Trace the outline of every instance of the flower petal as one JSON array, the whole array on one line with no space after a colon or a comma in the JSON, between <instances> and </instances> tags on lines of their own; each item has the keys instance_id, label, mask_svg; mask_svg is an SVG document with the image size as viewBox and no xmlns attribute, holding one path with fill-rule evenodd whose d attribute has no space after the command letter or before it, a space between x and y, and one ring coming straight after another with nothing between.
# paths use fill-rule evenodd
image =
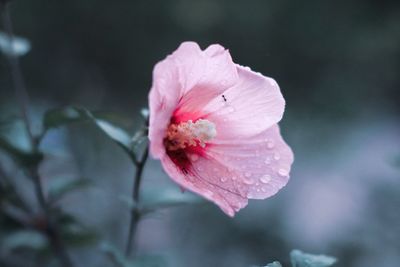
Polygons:
<instances>
[{"instance_id":1,"label":"flower petal","mask_svg":"<svg viewBox=\"0 0 400 267\"><path fill-rule=\"evenodd\" d=\"M228 51L221 46L216 44L209 46L205 51L201 51L197 44L192 42L184 42L171 57L179 68L179 75L182 86L181 93L181 99L177 111L177 115L187 113L193 113L199 110L214 98L236 83L238 79L237 69Z\"/></svg>"},{"instance_id":2,"label":"flower petal","mask_svg":"<svg viewBox=\"0 0 400 267\"><path fill-rule=\"evenodd\" d=\"M179 99L180 87L178 80L179 75L177 70L173 63L174 62L164 60L156 65L153 71L153 84L149 96L149 108L150 114L149 129L150 151L154 158L161 158L165 153L165 149L163 142L166 133L166 129L171 119L172 115L178 104Z\"/></svg>"},{"instance_id":3,"label":"flower petal","mask_svg":"<svg viewBox=\"0 0 400 267\"><path fill-rule=\"evenodd\" d=\"M160 159L165 153L163 146L163 141L165 134L166 128L173 114L179 120L183 121L188 119L188 114L193 121L204 113L199 112L209 101L237 82L238 78L236 66L232 61L229 52L219 45L211 45L203 52L195 42L183 42L174 53L156 65L153 72L153 84L149 95L150 117L149 138L151 142L150 149L153 156Z\"/></svg>"},{"instance_id":4,"label":"flower petal","mask_svg":"<svg viewBox=\"0 0 400 267\"><path fill-rule=\"evenodd\" d=\"M248 199L235 192L229 192L226 188L220 187L216 181L212 181L215 176L210 169L202 167L203 166L209 167L210 163L207 159L199 158L197 163L194 165L194 169L189 173L185 174L174 164L168 156L164 156L161 160L164 169L171 178L177 183L184 188L200 195L216 204L229 216L233 217L235 213L248 204ZM224 167L217 162L214 162L215 166L214 169L218 166L220 170Z\"/></svg>"},{"instance_id":5,"label":"flower petal","mask_svg":"<svg viewBox=\"0 0 400 267\"><path fill-rule=\"evenodd\" d=\"M242 187L239 193L248 198L257 199L264 199L277 193L280 189L286 185L289 179L290 170L294 159L293 152L281 137L278 124L273 126L254 137L244 140L238 140L233 143L210 145L207 150L207 155L210 160L214 160L223 163L227 170L224 175L231 177L237 176L235 180L228 179L237 188Z\"/></svg>"},{"instance_id":6,"label":"flower petal","mask_svg":"<svg viewBox=\"0 0 400 267\"><path fill-rule=\"evenodd\" d=\"M237 65L239 80L234 86L226 90L223 94L209 102L209 104L204 107L203 111L206 115L205 117L216 124L218 133L216 143L220 140L227 140L236 139L239 135L244 138L258 134L280 121L283 115L285 104L283 97L277 84L274 80L252 71L248 68L242 67Z\"/></svg>"},{"instance_id":7,"label":"flower petal","mask_svg":"<svg viewBox=\"0 0 400 267\"><path fill-rule=\"evenodd\" d=\"M248 202L247 198L260 199L264 199L275 194L288 182L290 169L293 159L293 154L291 150L283 140L280 134L278 125L274 125L269 129L249 140L230 144L211 145L207 147L206 154L204 157L193 157L189 155L192 167L186 175L176 166L172 162L167 156L162 160L162 164L172 179L185 188L198 194L217 204L224 212L231 216L242 208L246 206Z\"/></svg>"}]
</instances>

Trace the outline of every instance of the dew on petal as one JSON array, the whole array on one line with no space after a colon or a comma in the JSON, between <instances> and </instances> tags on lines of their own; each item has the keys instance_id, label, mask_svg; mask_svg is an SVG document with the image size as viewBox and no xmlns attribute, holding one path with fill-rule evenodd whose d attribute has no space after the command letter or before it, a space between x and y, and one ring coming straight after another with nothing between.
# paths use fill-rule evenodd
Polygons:
<instances>
[{"instance_id":1,"label":"dew on petal","mask_svg":"<svg viewBox=\"0 0 400 267\"><path fill-rule=\"evenodd\" d=\"M250 185L254 184L254 180L253 179L249 177L245 177L243 180L243 184L244 183L248 185Z\"/></svg>"},{"instance_id":2,"label":"dew on petal","mask_svg":"<svg viewBox=\"0 0 400 267\"><path fill-rule=\"evenodd\" d=\"M221 176L220 181L224 183L225 182L229 179L226 177L222 177Z\"/></svg>"},{"instance_id":3,"label":"dew on petal","mask_svg":"<svg viewBox=\"0 0 400 267\"><path fill-rule=\"evenodd\" d=\"M272 178L271 175L265 174L267 175L265 175L261 177L260 178L260 182L264 183L265 184L269 183L270 182Z\"/></svg>"},{"instance_id":4,"label":"dew on petal","mask_svg":"<svg viewBox=\"0 0 400 267\"><path fill-rule=\"evenodd\" d=\"M268 165L271 163L271 158L269 157L267 157L264 161L265 164Z\"/></svg>"},{"instance_id":5,"label":"dew on petal","mask_svg":"<svg viewBox=\"0 0 400 267\"><path fill-rule=\"evenodd\" d=\"M275 160L279 160L280 158L280 154L278 153L274 153L274 158Z\"/></svg>"},{"instance_id":6,"label":"dew on petal","mask_svg":"<svg viewBox=\"0 0 400 267\"><path fill-rule=\"evenodd\" d=\"M273 141L268 141L267 144L267 148L271 149L274 148L275 145Z\"/></svg>"},{"instance_id":7,"label":"dew on petal","mask_svg":"<svg viewBox=\"0 0 400 267\"><path fill-rule=\"evenodd\" d=\"M288 175L288 170L282 168L278 170L278 174L283 177L287 177Z\"/></svg>"}]
</instances>

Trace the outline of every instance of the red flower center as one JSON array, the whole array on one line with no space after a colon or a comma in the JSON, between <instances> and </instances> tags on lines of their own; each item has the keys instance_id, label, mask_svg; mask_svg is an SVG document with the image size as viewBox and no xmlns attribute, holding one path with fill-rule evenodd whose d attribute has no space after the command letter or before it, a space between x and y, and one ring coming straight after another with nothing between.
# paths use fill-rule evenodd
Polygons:
<instances>
[{"instance_id":1,"label":"red flower center","mask_svg":"<svg viewBox=\"0 0 400 267\"><path fill-rule=\"evenodd\" d=\"M190 120L183 122L175 123L172 121L168 127L165 139L164 140L164 144L168 155L175 164L186 174L189 170L190 164L201 156L206 145L206 143L213 139L217 135L215 124L205 119L199 119L194 122Z\"/></svg>"}]
</instances>

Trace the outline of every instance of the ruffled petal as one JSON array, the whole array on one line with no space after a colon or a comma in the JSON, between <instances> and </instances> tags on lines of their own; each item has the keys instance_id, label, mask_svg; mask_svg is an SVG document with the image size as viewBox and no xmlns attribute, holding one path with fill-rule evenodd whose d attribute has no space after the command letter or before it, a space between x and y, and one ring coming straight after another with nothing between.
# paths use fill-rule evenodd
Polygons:
<instances>
[{"instance_id":1,"label":"ruffled petal","mask_svg":"<svg viewBox=\"0 0 400 267\"><path fill-rule=\"evenodd\" d=\"M208 114L204 117L217 125L217 140L214 142L233 140L239 138L246 138L260 133L267 129L281 120L284 111L285 103L284 99L276 82L272 79L252 71L248 68L237 66L239 77L238 82L232 87L223 92L220 96L212 100L203 109L204 114Z\"/></svg>"},{"instance_id":2,"label":"ruffled petal","mask_svg":"<svg viewBox=\"0 0 400 267\"><path fill-rule=\"evenodd\" d=\"M178 104L179 100L180 89L181 87L178 81L179 74L177 69L171 61L164 60L156 65L153 71L153 84L149 96L149 108L150 114L149 129L150 151L154 158L161 158L165 153L165 149L163 142L168 125L170 122L172 115Z\"/></svg>"},{"instance_id":3,"label":"ruffled petal","mask_svg":"<svg viewBox=\"0 0 400 267\"><path fill-rule=\"evenodd\" d=\"M215 203L229 216L233 217L235 213L248 204L248 199L236 192L230 192L225 188L219 186L218 182L213 180L215 176L212 172L213 169L223 169L222 165L216 162L211 162L204 158L199 158L188 173L184 174L171 160L167 155L160 160L164 169L171 178L182 187L195 193ZM214 168L210 169L208 167L213 163Z\"/></svg>"},{"instance_id":4,"label":"ruffled petal","mask_svg":"<svg viewBox=\"0 0 400 267\"><path fill-rule=\"evenodd\" d=\"M219 45L211 45L203 52L195 42L183 42L174 53L156 65L153 71L153 84L149 95L150 117L149 138L151 142L150 149L152 155L157 158L161 158L165 153L163 146L163 141L167 127L173 115L178 120L177 122L189 119L195 120L202 115L201 108L218 95L237 82L238 76L236 67L231 58L229 52Z\"/></svg>"},{"instance_id":5,"label":"ruffled petal","mask_svg":"<svg viewBox=\"0 0 400 267\"><path fill-rule=\"evenodd\" d=\"M238 79L238 75L236 66L233 62L228 50L225 49L221 46L216 44L209 46L206 50L202 51L196 43L190 42L185 42L172 54L171 58L179 68L179 75L182 86L181 91L181 98L176 114L178 118L180 114L191 113L195 113L200 110L214 98L222 93L228 88L234 85Z\"/></svg>"},{"instance_id":6,"label":"ruffled petal","mask_svg":"<svg viewBox=\"0 0 400 267\"><path fill-rule=\"evenodd\" d=\"M225 165L227 171L223 175L228 178L226 184L230 183L229 188L240 188L240 194L248 198L257 199L264 199L277 193L280 189L286 185L289 179L290 170L294 159L293 153L291 149L281 137L280 130L278 125L274 125L256 136L246 139L239 139L235 142L231 143L210 145L207 149L207 156L210 161L218 161Z\"/></svg>"},{"instance_id":7,"label":"ruffled petal","mask_svg":"<svg viewBox=\"0 0 400 267\"><path fill-rule=\"evenodd\" d=\"M172 179L183 187L200 195L215 203L227 214L231 216L242 208L246 206L248 202L247 198L260 199L264 199L275 194L288 182L291 165L293 161L293 154L291 150L283 140L280 134L278 125L274 125L269 129L251 139L231 144L221 145L211 145L206 148L206 154L201 157L197 155L187 155L191 162L191 167L185 175L167 156L162 161L163 166Z\"/></svg>"}]
</instances>

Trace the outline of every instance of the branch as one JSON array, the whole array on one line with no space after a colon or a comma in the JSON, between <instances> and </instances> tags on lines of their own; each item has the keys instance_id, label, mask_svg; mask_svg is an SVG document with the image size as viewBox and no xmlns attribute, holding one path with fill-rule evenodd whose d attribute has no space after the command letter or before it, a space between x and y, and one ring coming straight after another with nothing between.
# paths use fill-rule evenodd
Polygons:
<instances>
[{"instance_id":1,"label":"branch","mask_svg":"<svg viewBox=\"0 0 400 267\"><path fill-rule=\"evenodd\" d=\"M48 226L45 232L51 244L54 253L55 253L63 267L73 267L72 263L66 251L59 234L57 225L52 222L50 211L45 196L38 169L40 162L39 162L30 167L28 171L33 180L35 188L36 195L41 206L46 216L48 222ZM18 58L18 56L11 53L7 58L9 63L14 85L15 93L22 115L27 132L31 143L32 151L34 154L39 153L39 139L33 135L32 129L29 117L29 97L25 85ZM0 7L2 8L3 22L4 27L12 43L14 38L9 8L8 2L0 1Z\"/></svg>"},{"instance_id":2,"label":"branch","mask_svg":"<svg viewBox=\"0 0 400 267\"><path fill-rule=\"evenodd\" d=\"M133 245L133 241L136 231L138 222L139 222L141 214L138 206L140 199L140 187L142 178L142 174L148 157L148 145L147 143L145 150L141 159L136 164L136 169L133 188L132 195L133 202L135 205L131 211L131 215L129 227L128 238L126 246L125 255L129 256L132 250Z\"/></svg>"}]
</instances>

